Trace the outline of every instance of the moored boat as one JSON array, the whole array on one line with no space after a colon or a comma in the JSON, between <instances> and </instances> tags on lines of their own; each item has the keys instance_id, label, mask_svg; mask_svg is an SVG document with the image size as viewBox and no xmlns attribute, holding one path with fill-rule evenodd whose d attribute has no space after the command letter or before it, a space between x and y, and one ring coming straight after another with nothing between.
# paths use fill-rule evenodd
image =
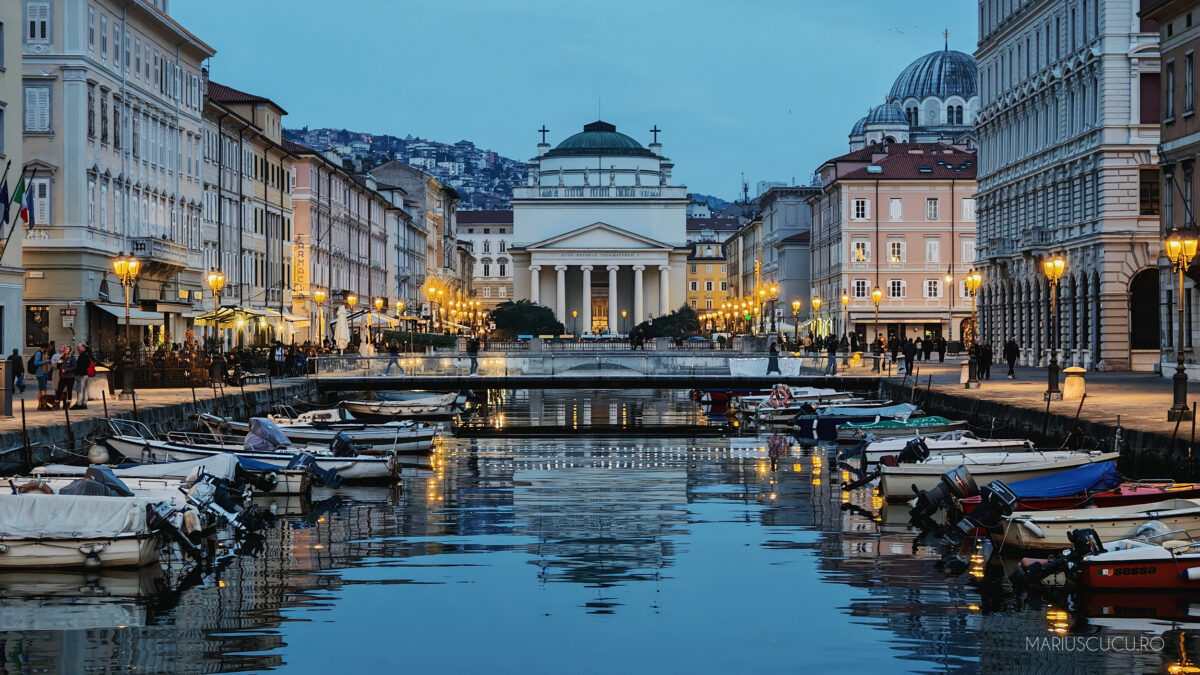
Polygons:
<instances>
[{"instance_id":1,"label":"moored boat","mask_svg":"<svg viewBox=\"0 0 1200 675\"><path fill-rule=\"evenodd\" d=\"M159 559L160 536L152 526L148 508L160 504L159 500L142 497L88 496L34 493L30 494L0 494L0 568L47 567L136 567L153 563Z\"/></svg>"},{"instance_id":2,"label":"moored boat","mask_svg":"<svg viewBox=\"0 0 1200 675\"><path fill-rule=\"evenodd\" d=\"M920 415L920 410L914 405L906 403L895 404L828 406L820 408L813 414L803 414L795 416L791 422L796 438L822 440L837 440L839 426L848 422L877 421L885 419L907 419Z\"/></svg>"},{"instance_id":3,"label":"moored boat","mask_svg":"<svg viewBox=\"0 0 1200 675\"><path fill-rule=\"evenodd\" d=\"M955 431L943 434L921 437L921 441L928 450L931 457L944 454L962 454L996 452L1030 452L1035 450L1034 444L1027 439L978 439L969 432ZM890 456L894 457L900 454L912 439L902 437L868 441L863 448L852 456L865 452L867 464L875 464Z\"/></svg>"},{"instance_id":4,"label":"moored boat","mask_svg":"<svg viewBox=\"0 0 1200 675\"><path fill-rule=\"evenodd\" d=\"M1043 549L1059 550L1071 546L1070 532L1090 527L1103 541L1134 537L1148 522L1155 521L1172 534L1173 538L1192 540L1200 537L1200 501L1184 499L1169 499L1151 504L1142 504L1035 512L1021 512L1003 517L999 529L989 534L997 546L1012 547L1024 550Z\"/></svg>"},{"instance_id":5,"label":"moored boat","mask_svg":"<svg viewBox=\"0 0 1200 675\"><path fill-rule=\"evenodd\" d=\"M906 419L885 419L867 422L848 422L841 425L838 431L838 444L857 444L869 434L878 439L897 437L906 437L925 436L967 429L966 421L952 421L944 417L932 416L913 417Z\"/></svg>"},{"instance_id":6,"label":"moored boat","mask_svg":"<svg viewBox=\"0 0 1200 675\"><path fill-rule=\"evenodd\" d=\"M272 417L272 421L289 440L295 443L309 443L326 445L330 443L341 433L356 445L368 445L378 451L427 453L431 450L433 439L440 434L440 427L394 421L380 424L370 424L358 422L339 424L323 424L319 422L281 422ZM250 430L250 422L235 420L225 417L204 413L197 417L213 434L247 434Z\"/></svg>"},{"instance_id":7,"label":"moored boat","mask_svg":"<svg viewBox=\"0 0 1200 675\"><path fill-rule=\"evenodd\" d=\"M364 400L342 401L339 406L363 421L385 421L416 418L439 418L450 417L453 412L453 406L457 398L457 393L438 394L405 400Z\"/></svg>"},{"instance_id":8,"label":"moored boat","mask_svg":"<svg viewBox=\"0 0 1200 675\"><path fill-rule=\"evenodd\" d=\"M965 466L977 483L981 485L997 479L1007 483L1057 472L1097 462L1116 460L1119 453L1061 451L1035 451L1027 452L940 454L919 463L906 463L895 466L881 466L879 488L884 498L890 501L906 501L913 498L915 491L930 491L938 485L943 474L960 466Z\"/></svg>"},{"instance_id":9,"label":"moored boat","mask_svg":"<svg viewBox=\"0 0 1200 675\"><path fill-rule=\"evenodd\" d=\"M1145 480L1129 481L1122 477L1113 462L1101 462L1042 477L1018 481L1008 486L1019 499L1013 510L1020 511L1040 511L1079 508L1090 506L1101 507L1155 503L1171 498L1200 499L1200 483L1178 483L1168 480ZM960 509L969 516L981 502L981 497L974 496L959 500Z\"/></svg>"}]
</instances>

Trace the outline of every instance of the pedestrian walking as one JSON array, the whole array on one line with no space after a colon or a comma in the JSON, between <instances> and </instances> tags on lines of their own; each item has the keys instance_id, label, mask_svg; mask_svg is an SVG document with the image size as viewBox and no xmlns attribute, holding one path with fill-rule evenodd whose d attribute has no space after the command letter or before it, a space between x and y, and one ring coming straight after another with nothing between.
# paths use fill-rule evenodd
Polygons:
<instances>
[{"instance_id":1,"label":"pedestrian walking","mask_svg":"<svg viewBox=\"0 0 1200 675\"><path fill-rule=\"evenodd\" d=\"M67 408L70 404L71 397L73 393L76 376L75 367L78 362L69 345L64 345L59 348L59 358L57 364L58 382L55 400L53 407Z\"/></svg>"},{"instance_id":2,"label":"pedestrian walking","mask_svg":"<svg viewBox=\"0 0 1200 675\"><path fill-rule=\"evenodd\" d=\"M881 338L877 335L871 346L872 362L872 372L880 372L880 360L884 351Z\"/></svg>"},{"instance_id":3,"label":"pedestrian walking","mask_svg":"<svg viewBox=\"0 0 1200 675\"><path fill-rule=\"evenodd\" d=\"M915 357L916 361L921 361L923 356L926 352L924 346L924 338L919 337L914 341L915 351Z\"/></svg>"},{"instance_id":4,"label":"pedestrian walking","mask_svg":"<svg viewBox=\"0 0 1200 675\"><path fill-rule=\"evenodd\" d=\"M917 349L915 343L910 339L905 341L903 348L903 350L905 373L908 374L912 372L913 368L914 359L917 353Z\"/></svg>"},{"instance_id":5,"label":"pedestrian walking","mask_svg":"<svg viewBox=\"0 0 1200 675\"><path fill-rule=\"evenodd\" d=\"M403 369L399 364L398 355L399 349L396 342L393 341L388 343L387 349L389 356L389 360L385 369L385 375L390 375L390 370L393 365L399 368L401 376L404 374Z\"/></svg>"},{"instance_id":6,"label":"pedestrian walking","mask_svg":"<svg viewBox=\"0 0 1200 675\"><path fill-rule=\"evenodd\" d=\"M939 357L939 363L944 363L944 361L947 349L947 342L944 337L939 337L936 346Z\"/></svg>"},{"instance_id":7,"label":"pedestrian walking","mask_svg":"<svg viewBox=\"0 0 1200 675\"><path fill-rule=\"evenodd\" d=\"M25 367L18 349L14 348L12 354L7 358L8 364L9 374L12 384L12 389L23 394L25 391Z\"/></svg>"},{"instance_id":8,"label":"pedestrian walking","mask_svg":"<svg viewBox=\"0 0 1200 675\"><path fill-rule=\"evenodd\" d=\"M994 352L989 342L985 340L982 344L980 350L979 362L981 370L980 379L986 379L990 380L990 369L994 359Z\"/></svg>"},{"instance_id":9,"label":"pedestrian walking","mask_svg":"<svg viewBox=\"0 0 1200 675\"><path fill-rule=\"evenodd\" d=\"M924 356L924 361L930 361L932 353L934 350L936 341L931 337L926 337L923 342Z\"/></svg>"},{"instance_id":10,"label":"pedestrian walking","mask_svg":"<svg viewBox=\"0 0 1200 675\"><path fill-rule=\"evenodd\" d=\"M50 374L49 344L44 344L35 351L28 364L38 383L38 410L50 410L48 395L50 388L49 380Z\"/></svg>"},{"instance_id":11,"label":"pedestrian walking","mask_svg":"<svg viewBox=\"0 0 1200 675\"><path fill-rule=\"evenodd\" d=\"M770 374L773 372L781 375L779 364L778 351L775 341L770 343L769 353L766 374Z\"/></svg>"},{"instance_id":12,"label":"pedestrian walking","mask_svg":"<svg viewBox=\"0 0 1200 675\"><path fill-rule=\"evenodd\" d=\"M478 375L477 371L478 367L478 356L480 348L480 343L477 337L473 335L466 341L466 351L470 360L470 375Z\"/></svg>"},{"instance_id":13,"label":"pedestrian walking","mask_svg":"<svg viewBox=\"0 0 1200 675\"><path fill-rule=\"evenodd\" d=\"M826 344L827 357L827 362L823 375L837 375L837 369L836 356L838 348L838 339L831 335L827 339Z\"/></svg>"},{"instance_id":14,"label":"pedestrian walking","mask_svg":"<svg viewBox=\"0 0 1200 675\"><path fill-rule=\"evenodd\" d=\"M1015 379L1015 365L1020 355L1020 347L1016 340L1015 336L1010 336L1009 340L1005 343L1003 350L1003 356L1008 365L1008 379Z\"/></svg>"}]
</instances>

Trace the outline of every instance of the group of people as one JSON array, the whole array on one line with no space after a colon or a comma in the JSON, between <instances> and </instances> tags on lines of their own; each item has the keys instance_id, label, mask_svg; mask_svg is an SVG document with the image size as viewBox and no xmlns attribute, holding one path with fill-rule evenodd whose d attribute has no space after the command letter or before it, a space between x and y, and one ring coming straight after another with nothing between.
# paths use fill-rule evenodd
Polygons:
<instances>
[{"instance_id":1,"label":"group of people","mask_svg":"<svg viewBox=\"0 0 1200 675\"><path fill-rule=\"evenodd\" d=\"M11 391L26 392L26 373L33 375L37 382L38 392L38 410L55 410L69 407L75 410L87 409L87 390L89 378L96 376L96 363L90 347L85 343L80 343L73 349L68 345L56 345L52 342L39 346L25 362L17 348L7 359ZM74 404L70 404L73 396Z\"/></svg>"},{"instance_id":2,"label":"group of people","mask_svg":"<svg viewBox=\"0 0 1200 675\"><path fill-rule=\"evenodd\" d=\"M994 362L995 356L994 350L989 341L985 340L983 342L972 346L968 353L975 358L977 366L977 375L979 379L991 379L991 368ZM1007 379L1015 379L1015 366L1020 354L1019 344L1014 337L1010 337L1005 343L1003 347L1002 355L1008 366Z\"/></svg>"}]
</instances>

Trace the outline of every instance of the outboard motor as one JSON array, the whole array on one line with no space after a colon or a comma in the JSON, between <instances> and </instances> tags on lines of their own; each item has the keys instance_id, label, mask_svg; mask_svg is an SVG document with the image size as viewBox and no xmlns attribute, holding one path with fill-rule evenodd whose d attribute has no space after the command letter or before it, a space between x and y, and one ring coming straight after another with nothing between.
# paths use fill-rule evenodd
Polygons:
<instances>
[{"instance_id":1,"label":"outboard motor","mask_svg":"<svg viewBox=\"0 0 1200 675\"><path fill-rule=\"evenodd\" d=\"M910 512L911 518L914 522L931 516L941 508L950 496L961 499L977 495L979 491L975 481L965 466L959 466L941 476L938 485L927 491L918 490L914 485L912 490L917 494L916 503Z\"/></svg>"},{"instance_id":2,"label":"outboard motor","mask_svg":"<svg viewBox=\"0 0 1200 675\"><path fill-rule=\"evenodd\" d=\"M308 453L297 453L291 460L286 468L290 470L298 469L308 471L320 485L335 489L341 487L344 479L333 469L321 469L314 456Z\"/></svg>"},{"instance_id":3,"label":"outboard motor","mask_svg":"<svg viewBox=\"0 0 1200 675\"><path fill-rule=\"evenodd\" d=\"M1089 528L1071 531L1068 536L1072 546L1059 557L1043 562L1033 562L1027 565L1023 564L1010 576L1013 584L1036 583L1054 574L1072 572L1083 558L1089 555L1106 552L1096 530Z\"/></svg>"},{"instance_id":4,"label":"outboard motor","mask_svg":"<svg viewBox=\"0 0 1200 675\"><path fill-rule=\"evenodd\" d=\"M994 530L999 528L1003 517L1011 515L1020 501L1019 496L1001 480L994 480L980 488L981 502L970 514L965 516L958 524L959 529L964 533L968 532L976 527L982 527L989 530Z\"/></svg>"},{"instance_id":5,"label":"outboard motor","mask_svg":"<svg viewBox=\"0 0 1200 675\"><path fill-rule=\"evenodd\" d=\"M811 415L816 414L817 408L810 402L805 402L800 406L798 415Z\"/></svg>"},{"instance_id":6,"label":"outboard motor","mask_svg":"<svg viewBox=\"0 0 1200 675\"><path fill-rule=\"evenodd\" d=\"M180 545L185 554L195 560L202 558L204 553L179 526L175 519L176 511L165 501L146 505L147 519L147 525L153 531L165 535Z\"/></svg>"},{"instance_id":7,"label":"outboard motor","mask_svg":"<svg viewBox=\"0 0 1200 675\"><path fill-rule=\"evenodd\" d=\"M918 463L923 461L929 457L930 451L927 444L923 438L918 437L912 439L907 442L901 452L896 455L896 461L899 463Z\"/></svg>"},{"instance_id":8,"label":"outboard motor","mask_svg":"<svg viewBox=\"0 0 1200 675\"><path fill-rule=\"evenodd\" d=\"M331 441L329 448L332 455L338 457L348 457L355 456L357 453L353 444L349 436L343 432L338 432Z\"/></svg>"},{"instance_id":9,"label":"outboard motor","mask_svg":"<svg viewBox=\"0 0 1200 675\"><path fill-rule=\"evenodd\" d=\"M245 499L247 495L232 488L224 480L203 472L190 489L184 491L188 502L200 511L209 513L227 522L238 531L255 531L268 525L268 516L264 516L260 509L253 505L241 509L232 495Z\"/></svg>"}]
</instances>

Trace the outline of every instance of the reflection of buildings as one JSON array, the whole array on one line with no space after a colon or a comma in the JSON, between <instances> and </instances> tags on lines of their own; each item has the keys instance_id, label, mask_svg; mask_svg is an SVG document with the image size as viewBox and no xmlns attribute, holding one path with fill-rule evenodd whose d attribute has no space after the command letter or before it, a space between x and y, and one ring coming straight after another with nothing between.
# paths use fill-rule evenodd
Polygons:
<instances>
[{"instance_id":1,"label":"reflection of buildings","mask_svg":"<svg viewBox=\"0 0 1200 675\"><path fill-rule=\"evenodd\" d=\"M676 427L685 430L706 424L705 412L683 391L640 390L636 391L602 390L511 390L489 392L473 404L474 409L464 422L472 434L481 429L521 429L535 435L554 429L591 430Z\"/></svg>"}]
</instances>

